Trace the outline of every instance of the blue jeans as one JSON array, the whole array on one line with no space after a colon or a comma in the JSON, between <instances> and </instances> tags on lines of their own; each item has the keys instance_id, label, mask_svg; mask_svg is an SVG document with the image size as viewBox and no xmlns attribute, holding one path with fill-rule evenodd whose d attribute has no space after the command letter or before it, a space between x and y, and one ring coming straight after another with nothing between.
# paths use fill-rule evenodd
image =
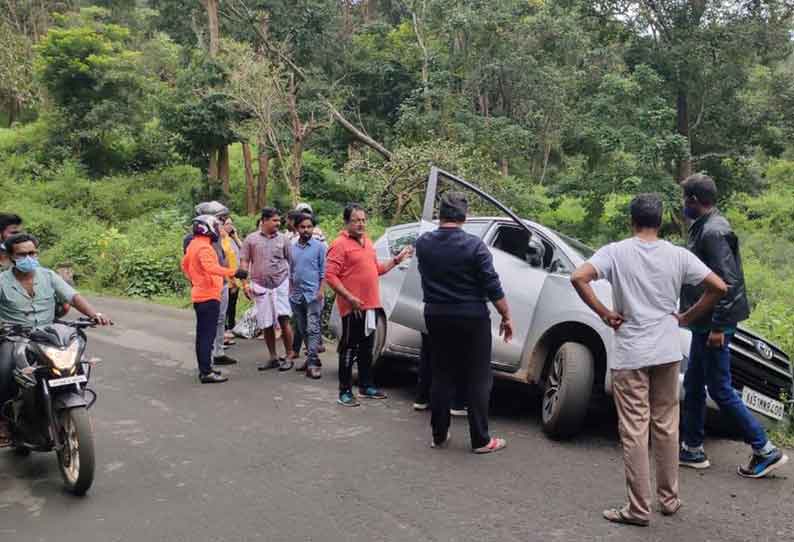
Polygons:
<instances>
[{"instance_id":1,"label":"blue jeans","mask_svg":"<svg viewBox=\"0 0 794 542\"><path fill-rule=\"evenodd\" d=\"M754 450L762 449L768 440L765 430L746 407L732 386L731 381L729 344L733 335L726 335L724 347L717 349L707 347L708 333L693 333L689 361L684 381L685 396L683 410L682 435L684 443L691 448L703 445L706 401L706 387L710 397L717 403L722 414L727 416L739 427L745 442L751 445Z\"/></svg>"},{"instance_id":2,"label":"blue jeans","mask_svg":"<svg viewBox=\"0 0 794 542\"><path fill-rule=\"evenodd\" d=\"M324 303L324 299L314 300L308 303L304 298L297 302L291 299L291 306L297 326L297 331L296 336L300 336L307 344L308 353L307 360L307 366L312 367L320 367L321 363L319 359L319 349L322 339L322 335L321 320ZM297 351L299 352L300 346Z\"/></svg>"}]
</instances>

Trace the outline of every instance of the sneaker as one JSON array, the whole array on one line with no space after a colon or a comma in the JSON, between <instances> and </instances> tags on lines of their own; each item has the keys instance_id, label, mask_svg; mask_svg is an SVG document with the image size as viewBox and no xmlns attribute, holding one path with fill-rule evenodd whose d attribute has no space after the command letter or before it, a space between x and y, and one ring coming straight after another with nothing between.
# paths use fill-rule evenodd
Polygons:
<instances>
[{"instance_id":1,"label":"sneaker","mask_svg":"<svg viewBox=\"0 0 794 542\"><path fill-rule=\"evenodd\" d=\"M788 461L788 456L784 454L781 450L776 448L768 454L764 455L753 454L750 459L748 464L745 466L740 465L737 470L738 474L743 477L750 478L761 478L766 476L775 470L785 465Z\"/></svg>"},{"instance_id":2,"label":"sneaker","mask_svg":"<svg viewBox=\"0 0 794 542\"><path fill-rule=\"evenodd\" d=\"M362 398L372 399L377 400L386 399L387 395L374 386L370 386L359 390L359 393Z\"/></svg>"},{"instance_id":3,"label":"sneaker","mask_svg":"<svg viewBox=\"0 0 794 542\"><path fill-rule=\"evenodd\" d=\"M338 404L348 407L358 407L360 404L352 393L353 392L344 392L340 393L338 400Z\"/></svg>"},{"instance_id":4,"label":"sneaker","mask_svg":"<svg viewBox=\"0 0 794 542\"><path fill-rule=\"evenodd\" d=\"M464 408L452 408L450 411L451 416L458 417L467 417L468 415L468 411L466 407L462 407Z\"/></svg>"},{"instance_id":5,"label":"sneaker","mask_svg":"<svg viewBox=\"0 0 794 542\"><path fill-rule=\"evenodd\" d=\"M416 411L424 411L428 410L430 405L428 401L417 400L417 401L413 403L413 409Z\"/></svg>"},{"instance_id":6,"label":"sneaker","mask_svg":"<svg viewBox=\"0 0 794 542\"><path fill-rule=\"evenodd\" d=\"M308 378L313 379L320 379L322 375L321 370L321 368L316 366L311 366L307 368L305 376Z\"/></svg>"},{"instance_id":7,"label":"sneaker","mask_svg":"<svg viewBox=\"0 0 794 542\"><path fill-rule=\"evenodd\" d=\"M473 449L474 454L486 454L491 453L502 450L507 446L506 440L501 438L491 438L490 442L486 445L482 447Z\"/></svg>"},{"instance_id":8,"label":"sneaker","mask_svg":"<svg viewBox=\"0 0 794 542\"><path fill-rule=\"evenodd\" d=\"M230 357L224 354L220 356L216 356L212 362L216 365L233 365L238 363L236 359Z\"/></svg>"},{"instance_id":9,"label":"sneaker","mask_svg":"<svg viewBox=\"0 0 794 542\"><path fill-rule=\"evenodd\" d=\"M682 448L679 453L679 466L702 470L710 467L710 463L704 451L700 450L689 450Z\"/></svg>"},{"instance_id":10,"label":"sneaker","mask_svg":"<svg viewBox=\"0 0 794 542\"><path fill-rule=\"evenodd\" d=\"M278 369L279 372L284 372L292 370L294 367L294 362L288 359L284 360L281 360Z\"/></svg>"},{"instance_id":11,"label":"sneaker","mask_svg":"<svg viewBox=\"0 0 794 542\"><path fill-rule=\"evenodd\" d=\"M262 362L257 364L257 370L262 371L280 368L281 364L281 361L277 359L273 359L266 362Z\"/></svg>"},{"instance_id":12,"label":"sneaker","mask_svg":"<svg viewBox=\"0 0 794 542\"><path fill-rule=\"evenodd\" d=\"M228 377L214 373L215 372L209 372L211 373L200 375L200 382L203 384L220 383L228 381Z\"/></svg>"}]
</instances>

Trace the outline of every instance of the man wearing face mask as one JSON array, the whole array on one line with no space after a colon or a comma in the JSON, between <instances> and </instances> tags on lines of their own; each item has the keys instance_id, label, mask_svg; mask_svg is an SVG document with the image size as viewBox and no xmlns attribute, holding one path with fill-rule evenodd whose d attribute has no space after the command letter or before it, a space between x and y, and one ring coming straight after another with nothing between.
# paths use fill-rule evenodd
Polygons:
<instances>
[{"instance_id":1,"label":"man wearing face mask","mask_svg":"<svg viewBox=\"0 0 794 542\"><path fill-rule=\"evenodd\" d=\"M753 451L748 464L738 466L738 475L750 478L761 478L784 465L789 458L769 440L764 429L747 408L731 384L729 345L739 322L747 319L750 313L741 261L738 239L727 220L716 210L717 190L715 182L707 175L695 174L683 182L685 215L693 221L689 230L688 248L727 284L728 290L712 311L689 325L692 335L691 351L684 382L685 395L682 420L682 446L679 457L680 466L699 469L711 466L703 448L706 393L716 402L722 413L732 419ZM685 286L681 294L681 311L684 312L696 304L703 291L701 287Z\"/></svg>"},{"instance_id":2,"label":"man wearing face mask","mask_svg":"<svg viewBox=\"0 0 794 542\"><path fill-rule=\"evenodd\" d=\"M28 327L37 327L54 323L57 305L68 303L101 325L111 325L110 319L98 312L54 271L41 267L38 260L38 240L31 235L23 233L11 237L4 242L13 267L0 274L0 322ZM13 397L14 390L13 375L13 360L8 343L2 343L0 347L0 406ZM8 438L5 420L0 419L0 447L7 444Z\"/></svg>"}]
</instances>

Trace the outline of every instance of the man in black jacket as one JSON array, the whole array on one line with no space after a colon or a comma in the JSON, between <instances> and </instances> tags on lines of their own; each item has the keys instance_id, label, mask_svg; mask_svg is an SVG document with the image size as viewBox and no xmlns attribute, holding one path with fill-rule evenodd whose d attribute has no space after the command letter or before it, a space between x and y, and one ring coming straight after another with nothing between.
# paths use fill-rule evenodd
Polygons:
<instances>
[{"instance_id":1,"label":"man in black jacket","mask_svg":"<svg viewBox=\"0 0 794 542\"><path fill-rule=\"evenodd\" d=\"M747 319L750 313L741 261L738 239L728 222L716 209L717 190L715 182L708 176L698 174L690 177L683 183L685 215L693 221L689 231L688 248L728 285L728 292L717 304L713 311L689 326L693 334L689 362L684 382L685 394L683 409L682 434L683 440L679 458L679 465L703 470L711 465L703 449L706 390L719 407L739 428L753 452L748 464L738 466L738 475L751 478L762 478L786 463L789 458L770 442L764 429L749 411L731 385L729 345L739 322ZM696 303L702 293L702 287L684 287L681 296L682 313Z\"/></svg>"},{"instance_id":2,"label":"man in black jacket","mask_svg":"<svg viewBox=\"0 0 794 542\"><path fill-rule=\"evenodd\" d=\"M440 227L435 231L426 233L417 240L416 250L425 303L425 318L431 345L432 382L431 396L433 447L446 447L449 437L451 399L457 382L463 381L467 393L468 413L472 449L476 453L489 453L503 449L507 445L504 439L491 437L488 428L488 408L492 382L491 363L492 338L490 317L487 302L492 302L501 315L500 333L507 342L511 339L513 330L508 306L498 275L493 266L492 255L480 238L467 233L462 229L468 210L468 202L463 194L454 192L443 195L440 208Z\"/></svg>"}]
</instances>

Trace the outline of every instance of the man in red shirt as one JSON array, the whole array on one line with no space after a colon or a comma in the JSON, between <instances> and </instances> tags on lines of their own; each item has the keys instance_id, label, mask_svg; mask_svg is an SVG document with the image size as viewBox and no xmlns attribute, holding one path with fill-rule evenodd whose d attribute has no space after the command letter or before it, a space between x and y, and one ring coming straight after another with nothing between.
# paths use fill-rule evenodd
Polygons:
<instances>
[{"instance_id":1,"label":"man in red shirt","mask_svg":"<svg viewBox=\"0 0 794 542\"><path fill-rule=\"evenodd\" d=\"M381 308L379 289L379 276L388 272L412 255L412 249L407 248L394 258L385 262L378 261L372 242L366 234L367 215L365 210L357 204L350 204L345 208L343 216L345 228L333 243L326 257L326 282L337 294L337 304L343 320L343 333L339 347L339 377L340 385L339 404L352 407L360 405L352 391L352 365L357 359L359 371L359 391L361 396L370 399L383 399L387 396L375 387L370 375L377 317L377 310Z\"/></svg>"}]
</instances>

